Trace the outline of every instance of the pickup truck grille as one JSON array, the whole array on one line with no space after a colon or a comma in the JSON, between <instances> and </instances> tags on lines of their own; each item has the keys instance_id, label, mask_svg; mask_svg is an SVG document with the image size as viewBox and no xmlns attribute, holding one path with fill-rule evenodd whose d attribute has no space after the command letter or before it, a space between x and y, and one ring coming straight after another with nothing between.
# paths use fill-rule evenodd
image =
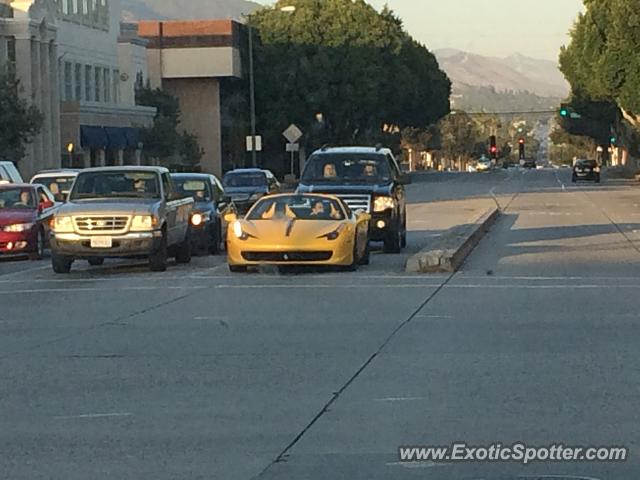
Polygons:
<instances>
[{"instance_id":1,"label":"pickup truck grille","mask_svg":"<svg viewBox=\"0 0 640 480\"><path fill-rule=\"evenodd\" d=\"M341 195L336 195L340 198L347 204L352 211L363 210L370 214L371 208L371 195Z\"/></svg>"},{"instance_id":2,"label":"pickup truck grille","mask_svg":"<svg viewBox=\"0 0 640 480\"><path fill-rule=\"evenodd\" d=\"M74 217L74 220L75 227L78 233L93 234L114 233L124 233L127 229L130 217L126 216L102 216L80 217Z\"/></svg>"}]
</instances>

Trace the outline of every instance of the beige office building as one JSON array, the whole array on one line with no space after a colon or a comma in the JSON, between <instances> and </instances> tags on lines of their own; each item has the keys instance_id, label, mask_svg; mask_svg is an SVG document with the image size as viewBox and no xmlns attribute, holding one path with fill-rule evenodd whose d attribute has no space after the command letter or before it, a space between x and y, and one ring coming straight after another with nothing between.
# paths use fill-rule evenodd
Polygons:
<instances>
[{"instance_id":1,"label":"beige office building","mask_svg":"<svg viewBox=\"0 0 640 480\"><path fill-rule=\"evenodd\" d=\"M28 177L38 170L63 166L83 167L105 165L134 164L140 162L142 144L140 140L139 128L152 125L155 109L135 105L134 90L136 82L143 82L147 79L146 56L146 42L130 31L121 32L120 23L121 9L120 0L0 0L0 64L7 62L13 65L24 88L24 95L36 105L44 115L43 130L28 147L26 158L18 165L24 177Z\"/></svg>"}]
</instances>

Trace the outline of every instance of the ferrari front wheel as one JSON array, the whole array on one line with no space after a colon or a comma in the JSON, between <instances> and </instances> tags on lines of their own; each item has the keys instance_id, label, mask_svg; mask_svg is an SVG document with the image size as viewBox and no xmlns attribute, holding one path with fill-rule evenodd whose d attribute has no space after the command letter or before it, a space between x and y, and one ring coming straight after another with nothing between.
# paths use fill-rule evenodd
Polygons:
<instances>
[{"instance_id":1,"label":"ferrari front wheel","mask_svg":"<svg viewBox=\"0 0 640 480\"><path fill-rule=\"evenodd\" d=\"M228 265L230 272L235 273L246 273L248 269L247 268L246 266L234 265Z\"/></svg>"}]
</instances>

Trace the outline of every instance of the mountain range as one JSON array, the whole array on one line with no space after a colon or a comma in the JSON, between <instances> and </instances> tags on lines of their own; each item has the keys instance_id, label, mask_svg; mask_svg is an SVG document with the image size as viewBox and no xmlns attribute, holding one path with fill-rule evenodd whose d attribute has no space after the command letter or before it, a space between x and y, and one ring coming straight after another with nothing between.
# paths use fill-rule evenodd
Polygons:
<instances>
[{"instance_id":1,"label":"mountain range","mask_svg":"<svg viewBox=\"0 0 640 480\"><path fill-rule=\"evenodd\" d=\"M517 54L504 58L485 56L453 49L442 49L434 51L442 69L448 74L454 85L454 91L468 87L494 87L497 92L507 91L520 92L528 92L543 97L565 98L569 93L569 86L559 69L557 63L547 60L536 59Z\"/></svg>"},{"instance_id":2,"label":"mountain range","mask_svg":"<svg viewBox=\"0 0 640 480\"><path fill-rule=\"evenodd\" d=\"M242 15L250 13L261 6L257 3L245 0L122 0L123 17L124 21L133 21L142 19L149 20L160 20L173 19L180 20L226 18L241 19Z\"/></svg>"}]
</instances>

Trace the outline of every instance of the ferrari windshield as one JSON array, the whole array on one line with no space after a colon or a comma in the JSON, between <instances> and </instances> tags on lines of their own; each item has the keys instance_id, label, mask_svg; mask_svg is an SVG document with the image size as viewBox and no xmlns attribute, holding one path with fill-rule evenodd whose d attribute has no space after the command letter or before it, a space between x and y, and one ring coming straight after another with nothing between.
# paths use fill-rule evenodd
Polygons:
<instances>
[{"instance_id":1,"label":"ferrari windshield","mask_svg":"<svg viewBox=\"0 0 640 480\"><path fill-rule=\"evenodd\" d=\"M252 209L247 216L247 220L266 220L287 218L301 220L312 220L337 221L345 219L345 215L342 207L339 202L331 198L316 196L282 196L276 197L266 198L258 202Z\"/></svg>"}]
</instances>

